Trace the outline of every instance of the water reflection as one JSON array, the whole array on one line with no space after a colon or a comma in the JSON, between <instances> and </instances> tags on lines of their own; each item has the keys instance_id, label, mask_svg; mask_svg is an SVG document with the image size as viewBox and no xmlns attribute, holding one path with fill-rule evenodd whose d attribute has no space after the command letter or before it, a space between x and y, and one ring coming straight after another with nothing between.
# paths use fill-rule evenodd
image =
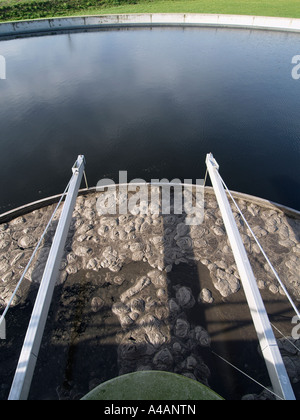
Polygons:
<instances>
[{"instance_id":1,"label":"water reflection","mask_svg":"<svg viewBox=\"0 0 300 420\"><path fill-rule=\"evenodd\" d=\"M149 29L104 31L85 33L77 33L2 41L0 45L0 54L5 56L7 64L7 80L0 80L0 115L1 137L0 176L1 199L0 213L16 206L63 190L69 175L69 168L78 154L85 154L88 164L89 184L94 185L104 176L117 177L119 170L127 170L130 178L141 177L149 181L153 178L198 178L203 175L205 155L211 150L222 164L222 171L230 188L258 195L300 209L299 195L294 194L292 185L299 181L299 140L300 124L297 112L299 105L298 83L291 76L291 58L298 52L299 34L231 29L201 28L153 28ZM292 181L279 187L275 179L283 177Z\"/></svg>"}]
</instances>

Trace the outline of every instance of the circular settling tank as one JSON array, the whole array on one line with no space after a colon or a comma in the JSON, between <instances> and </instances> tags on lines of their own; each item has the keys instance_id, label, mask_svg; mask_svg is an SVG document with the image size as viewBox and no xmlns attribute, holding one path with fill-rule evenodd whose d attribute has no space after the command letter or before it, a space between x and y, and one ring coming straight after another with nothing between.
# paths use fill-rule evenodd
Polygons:
<instances>
[{"instance_id":1,"label":"circular settling tank","mask_svg":"<svg viewBox=\"0 0 300 420\"><path fill-rule=\"evenodd\" d=\"M0 53L6 60L6 80L0 80L0 119L1 133L0 186L1 190L0 213L23 204L63 191L69 175L69 169L78 154L84 154L88 163L87 172L90 186L103 178L110 178L119 183L119 170L127 170L128 181L137 177L150 181L154 179L202 179L205 172L204 161L207 153L211 151L222 166L223 177L231 189L255 195L299 209L299 148L300 121L298 117L300 81L292 77L296 70L292 60L299 51L299 33L236 28L179 26L173 27L106 27L88 32L62 33L17 39L3 39L0 43Z\"/></svg>"}]
</instances>

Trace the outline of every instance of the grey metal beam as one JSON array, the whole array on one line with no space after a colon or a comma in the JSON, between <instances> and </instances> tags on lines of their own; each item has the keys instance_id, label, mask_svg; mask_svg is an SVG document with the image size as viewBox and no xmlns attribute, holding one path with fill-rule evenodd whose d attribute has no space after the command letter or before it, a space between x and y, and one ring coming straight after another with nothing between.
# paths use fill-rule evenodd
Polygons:
<instances>
[{"instance_id":1,"label":"grey metal beam","mask_svg":"<svg viewBox=\"0 0 300 420\"><path fill-rule=\"evenodd\" d=\"M235 259L248 303L251 314L258 337L261 349L264 357L271 381L273 387L274 393L284 400L295 400L295 396L274 335L264 304L258 288L256 280L234 218L232 211L219 174L219 166L212 154L208 154L206 158L206 164L220 209Z\"/></svg>"},{"instance_id":2,"label":"grey metal beam","mask_svg":"<svg viewBox=\"0 0 300 420\"><path fill-rule=\"evenodd\" d=\"M55 284L57 279L65 244L68 233L74 207L84 170L85 163L84 156L80 155L72 169L73 174L71 179L69 188L50 251L35 303L21 353L8 399L11 400L26 400L28 396L35 367L45 326Z\"/></svg>"}]
</instances>

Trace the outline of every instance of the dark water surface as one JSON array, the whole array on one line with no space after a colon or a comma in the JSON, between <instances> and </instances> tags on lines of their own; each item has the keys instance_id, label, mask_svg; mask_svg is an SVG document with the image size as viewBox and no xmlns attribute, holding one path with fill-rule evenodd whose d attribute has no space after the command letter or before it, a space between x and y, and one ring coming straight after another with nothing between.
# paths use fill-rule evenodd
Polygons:
<instances>
[{"instance_id":1,"label":"dark water surface","mask_svg":"<svg viewBox=\"0 0 300 420\"><path fill-rule=\"evenodd\" d=\"M128 180L138 177L149 181L153 178L188 178L194 180L205 177L205 153L212 152L220 164L221 174L231 189L257 195L299 209L300 158L300 81L292 78L292 58L300 53L300 34L234 29L198 28L146 28L135 30L105 30L97 32L67 34L1 41L0 54L5 57L7 65L7 80L0 80L0 213L22 204L64 191L71 174L70 169L78 154L85 154L87 161L87 174L90 185L94 185L103 177L113 178L117 183L119 170L128 170Z\"/></svg>"}]
</instances>

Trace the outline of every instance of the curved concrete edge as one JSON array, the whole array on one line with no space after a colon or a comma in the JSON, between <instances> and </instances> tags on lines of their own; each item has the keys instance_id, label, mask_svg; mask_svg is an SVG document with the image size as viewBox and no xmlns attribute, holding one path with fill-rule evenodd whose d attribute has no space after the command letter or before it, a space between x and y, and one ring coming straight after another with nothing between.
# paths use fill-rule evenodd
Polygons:
<instances>
[{"instance_id":1,"label":"curved concrete edge","mask_svg":"<svg viewBox=\"0 0 300 420\"><path fill-rule=\"evenodd\" d=\"M44 207L57 203L63 194L59 194L54 196L49 197L36 201L27 204L11 210L7 212L0 214L0 224L9 222L14 219L18 217L23 216L29 213ZM231 191L232 196L237 200L240 199L250 203L255 204L263 208L282 212L288 216L296 219L300 219L300 211L294 209L259 197L239 192ZM83 189L79 190L78 196L83 195L95 193L98 189L96 187L92 187L88 189ZM212 187L205 186L205 194L215 195L214 191ZM116 183L116 187L120 186ZM147 185L151 185L150 183Z\"/></svg>"},{"instance_id":2,"label":"curved concrete edge","mask_svg":"<svg viewBox=\"0 0 300 420\"><path fill-rule=\"evenodd\" d=\"M16 218L24 215L39 209L45 207L58 203L62 196L62 194L58 194L53 196L47 197L43 199L35 201L13 209L1 214L0 215L0 224L8 222ZM78 196L91 193L96 192L96 187L91 187L93 188L79 190Z\"/></svg>"},{"instance_id":3,"label":"curved concrete edge","mask_svg":"<svg viewBox=\"0 0 300 420\"><path fill-rule=\"evenodd\" d=\"M174 14L163 13L149 14L130 14L108 15L86 16L54 18L20 21L13 21L0 24L0 37L20 37L40 33L48 33L60 31L77 30L85 30L109 27L136 26L170 26L174 25L199 26L236 27L241 28L264 29L282 31L300 32L300 19L243 15L203 14L182 13Z\"/></svg>"},{"instance_id":4,"label":"curved concrete edge","mask_svg":"<svg viewBox=\"0 0 300 420\"><path fill-rule=\"evenodd\" d=\"M263 208L276 210L281 212L293 218L295 218L300 219L300 211L281 204L268 200L255 196L244 193L234 191L230 191L234 199L238 200L239 199L255 204ZM211 194L215 194L214 193L212 186L207 188L211 188Z\"/></svg>"}]
</instances>

